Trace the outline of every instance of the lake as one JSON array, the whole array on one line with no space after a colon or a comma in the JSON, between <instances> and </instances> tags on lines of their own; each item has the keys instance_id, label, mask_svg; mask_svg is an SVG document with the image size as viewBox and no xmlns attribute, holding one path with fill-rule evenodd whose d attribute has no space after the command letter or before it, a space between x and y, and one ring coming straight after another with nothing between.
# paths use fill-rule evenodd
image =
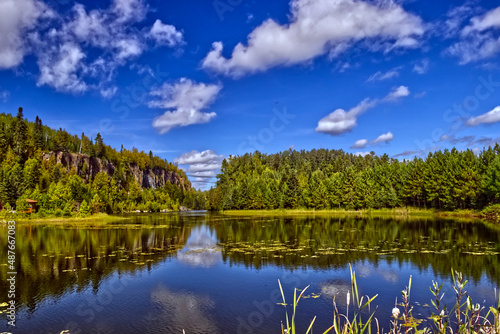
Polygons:
<instances>
[{"instance_id":1,"label":"lake","mask_svg":"<svg viewBox=\"0 0 500 334\"><path fill-rule=\"evenodd\" d=\"M297 320L302 334L316 315L315 332L322 332L331 325L334 296L340 312L346 309L346 295L350 287L350 263L356 273L361 295L378 296L373 304L381 326L388 332L390 313L411 275L413 279L411 299L416 317L428 317L432 311L430 287L433 280L444 283L445 296L442 300L451 307L454 302L454 293L451 287L451 268L461 271L469 281L466 288L473 301L489 306L494 305L494 289L500 286L500 227L488 223L429 218L409 219L313 216L275 217L227 216L202 212L130 215L126 220L121 217L110 223L87 223L83 226L67 223L53 225L18 223L16 234L16 302L18 306L15 330L8 326L5 314L0 315L0 332L25 333L59 333L66 329L73 333L182 333L183 328L188 333L280 333L280 323L286 319L277 282L280 278L288 302L292 299L293 289L310 286L299 305ZM0 303L7 300L7 225L0 225L0 256L1 260Z\"/></svg>"}]
</instances>

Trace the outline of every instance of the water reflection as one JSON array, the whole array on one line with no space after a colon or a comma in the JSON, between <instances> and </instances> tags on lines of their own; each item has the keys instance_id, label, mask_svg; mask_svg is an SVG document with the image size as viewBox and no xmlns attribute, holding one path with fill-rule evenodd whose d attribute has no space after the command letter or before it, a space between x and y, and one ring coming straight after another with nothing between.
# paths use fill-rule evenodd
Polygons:
<instances>
[{"instance_id":1,"label":"water reflection","mask_svg":"<svg viewBox=\"0 0 500 334\"><path fill-rule=\"evenodd\" d=\"M346 280L334 279L336 280L328 280L322 283L320 287L321 287L321 292L323 296L328 298L331 300L335 299L335 301L338 305L345 306L347 303L347 294L351 288L351 282Z\"/></svg>"},{"instance_id":2,"label":"water reflection","mask_svg":"<svg viewBox=\"0 0 500 334\"><path fill-rule=\"evenodd\" d=\"M184 330L188 333L197 333L201 334L210 333L218 333L217 326L207 313L207 311L214 308L214 303L209 296L198 296L192 293L186 292L177 292L171 291L164 286L158 286L151 294L151 299L156 305L157 310L148 317L151 327L164 328L167 333L180 333ZM165 328L165 324L169 326Z\"/></svg>"},{"instance_id":3,"label":"water reflection","mask_svg":"<svg viewBox=\"0 0 500 334\"><path fill-rule=\"evenodd\" d=\"M498 286L500 278L500 228L494 225L448 220L420 219L412 220L316 217L230 217L205 213L191 214L135 215L129 220L106 225L77 226L68 224L53 226L18 224L16 235L17 304L31 315L48 300L56 301L90 289L97 294L102 284L115 274L133 276L139 273L154 273L170 263L177 265L168 273L169 277L177 277L192 290L176 288L162 281L160 285L151 283L145 290L156 307L149 315L152 320L172 324L164 327L179 332L183 329L191 333L217 332L220 325L212 316L219 306L215 307L213 296L231 296L224 299L231 309L253 304L254 291L248 292L249 300L238 298L246 289L246 275L258 271L272 269L281 272L302 269L316 277L319 270L325 273L318 286L325 298L336 297L337 303L342 303L350 286L349 277L330 277L329 273L348 268L349 263L355 265L358 276L380 285L387 284L391 298L398 295L407 283L408 276L397 271L403 267L411 267L414 271L431 273L436 280L448 279L451 268L463 272L468 279L476 283L492 282ZM7 259L7 226L0 226L0 258ZM234 275L234 286L219 287L216 282L221 275ZM0 294L5 296L7 267L3 264L0 268ZM266 277L265 286L276 284L278 276ZM491 295L491 291L478 289L479 297ZM125 323L128 314L117 314ZM251 276L256 280L263 278Z\"/></svg>"},{"instance_id":4,"label":"water reflection","mask_svg":"<svg viewBox=\"0 0 500 334\"><path fill-rule=\"evenodd\" d=\"M204 225L193 228L184 248L176 254L179 262L184 263L193 267L203 267L208 268L213 266L222 260L221 252L219 248L216 233L213 228Z\"/></svg>"}]
</instances>

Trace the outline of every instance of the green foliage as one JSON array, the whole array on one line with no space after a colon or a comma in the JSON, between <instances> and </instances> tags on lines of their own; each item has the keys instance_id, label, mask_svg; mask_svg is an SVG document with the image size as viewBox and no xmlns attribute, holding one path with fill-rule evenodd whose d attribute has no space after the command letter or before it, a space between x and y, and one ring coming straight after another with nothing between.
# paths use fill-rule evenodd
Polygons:
<instances>
[{"instance_id":1,"label":"green foliage","mask_svg":"<svg viewBox=\"0 0 500 334\"><path fill-rule=\"evenodd\" d=\"M441 303L444 295L441 291L443 286L433 281L430 290L434 298L431 302L437 313L433 312L429 319L420 319L413 316L413 307L410 302L410 297L412 282L412 277L410 277L409 284L402 292L402 302L396 304L392 311L391 320L391 327L387 334L428 334L432 333L443 334L474 334L487 333L496 334L500 333L500 299L495 290L495 296L498 300L498 304L487 309L479 304L474 304L465 290L467 282L461 273L452 270L453 286L456 297L456 302L453 308L448 312L447 307ZM347 295L346 303L347 307L345 315L338 311L334 298L334 314L333 325L323 333L327 333L331 331L336 334L368 334L372 333L381 334L385 333L380 327L378 321L371 310L371 306L377 296L371 298L359 295L356 279L351 267L351 288ZM286 311L286 327L282 324L282 333L297 333L295 317L298 303L303 296L308 287L305 287L297 298L297 289L294 290L293 311L291 319ZM281 283L278 281L283 301L282 305L287 306ZM310 324L306 333L312 332L315 316ZM364 308L368 311L368 315L362 317L361 312ZM349 311L351 302L354 309L351 316Z\"/></svg>"},{"instance_id":2,"label":"green foliage","mask_svg":"<svg viewBox=\"0 0 500 334\"><path fill-rule=\"evenodd\" d=\"M91 212L90 208L88 204L84 199L80 206L79 212L81 216L85 217L91 214Z\"/></svg>"},{"instance_id":3,"label":"green foliage","mask_svg":"<svg viewBox=\"0 0 500 334\"><path fill-rule=\"evenodd\" d=\"M82 202L84 215L101 212L109 213L138 210L157 212L163 210L176 210L182 205L192 209L204 209L206 205L206 193L192 190L186 174L174 164L152 154L139 151L135 148L127 150L122 147L119 152L104 143L102 136L98 133L95 138L94 142L82 133L81 138L70 134L63 129L55 130L43 125L41 120L37 115L33 123L24 119L21 107L16 117L6 114L0 114L0 200L5 207L7 203L23 206L25 197L38 201L37 206L41 216L72 216L78 205ZM147 190L139 176L147 173L158 175L166 175L165 186ZM60 158L60 152L57 159L53 151L69 152L79 155L80 162L76 165L64 158Z\"/></svg>"},{"instance_id":4,"label":"green foliage","mask_svg":"<svg viewBox=\"0 0 500 334\"><path fill-rule=\"evenodd\" d=\"M279 208L292 209L303 208L319 210L328 209L345 209L350 210L392 208L408 206L441 210L480 210L490 203L500 203L500 147L494 149L490 148L483 150L478 156L471 151L446 150L428 154L426 159L417 158L400 161L390 158L386 155L377 156L373 153L364 157L346 153L340 150L287 151L269 155L258 152L241 156L233 156L223 162L216 186L207 193L207 207L212 210L247 209L272 209Z\"/></svg>"}]
</instances>

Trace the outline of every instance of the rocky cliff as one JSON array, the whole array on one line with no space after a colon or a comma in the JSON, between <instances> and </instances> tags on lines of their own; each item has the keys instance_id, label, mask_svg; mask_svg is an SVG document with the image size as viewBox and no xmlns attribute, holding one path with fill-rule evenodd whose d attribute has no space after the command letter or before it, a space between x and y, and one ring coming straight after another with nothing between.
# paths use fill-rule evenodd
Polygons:
<instances>
[{"instance_id":1,"label":"rocky cliff","mask_svg":"<svg viewBox=\"0 0 500 334\"><path fill-rule=\"evenodd\" d=\"M47 161L54 159L56 163L60 163L68 170L74 168L81 177L87 182L92 179L100 172L105 172L112 177L115 173L120 172L117 166L111 162L86 155L60 151L53 151L48 153L43 153L43 159ZM172 171L167 171L167 169L158 167L152 168L147 167L142 171L138 165L130 163L127 167L128 171L121 171L123 180L127 178L126 173L134 177L141 187L146 188L157 188L162 187L168 182L178 186L184 190L190 190L190 183L180 175Z\"/></svg>"}]
</instances>

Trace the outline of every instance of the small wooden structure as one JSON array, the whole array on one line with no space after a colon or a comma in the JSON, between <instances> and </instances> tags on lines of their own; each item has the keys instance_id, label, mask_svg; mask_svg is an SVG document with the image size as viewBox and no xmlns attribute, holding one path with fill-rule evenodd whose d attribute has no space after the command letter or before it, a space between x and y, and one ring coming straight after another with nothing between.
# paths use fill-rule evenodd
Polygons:
<instances>
[{"instance_id":1,"label":"small wooden structure","mask_svg":"<svg viewBox=\"0 0 500 334\"><path fill-rule=\"evenodd\" d=\"M35 213L37 209L37 201L26 198L26 200L24 200L28 203L28 207L27 210L21 212L26 213Z\"/></svg>"},{"instance_id":2,"label":"small wooden structure","mask_svg":"<svg viewBox=\"0 0 500 334\"><path fill-rule=\"evenodd\" d=\"M29 206L28 207L27 213L32 213L36 212L37 206L37 201L33 200L27 198L26 201L27 202Z\"/></svg>"}]
</instances>

